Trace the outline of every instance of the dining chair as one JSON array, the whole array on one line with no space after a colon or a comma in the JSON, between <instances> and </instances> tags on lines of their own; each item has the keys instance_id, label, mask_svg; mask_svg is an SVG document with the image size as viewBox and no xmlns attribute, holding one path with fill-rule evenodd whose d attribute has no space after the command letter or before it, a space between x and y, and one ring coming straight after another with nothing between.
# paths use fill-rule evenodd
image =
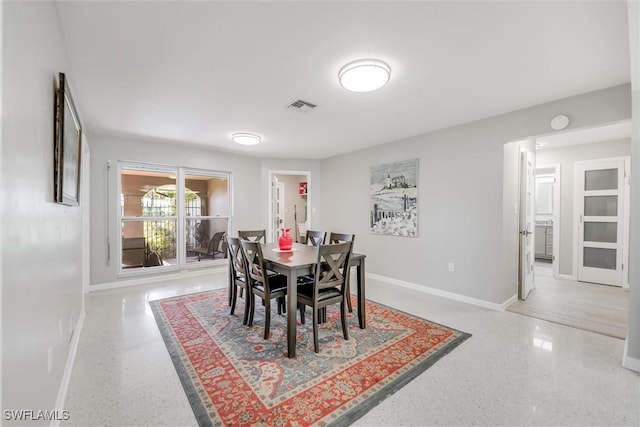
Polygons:
<instances>
[{"instance_id":1,"label":"dining chair","mask_svg":"<svg viewBox=\"0 0 640 427\"><path fill-rule=\"evenodd\" d=\"M264 266L264 259L260 243L246 240L240 240L243 256L245 257L247 278L249 283L247 296L250 300L248 326L252 326L255 309L255 297L256 295L262 298L265 308L265 316L264 339L268 339L270 326L271 314L271 299L277 299L278 314L282 314L285 298L287 291L287 280L286 276L268 271Z\"/></svg>"},{"instance_id":2,"label":"dining chair","mask_svg":"<svg viewBox=\"0 0 640 427\"><path fill-rule=\"evenodd\" d=\"M323 245L326 237L326 232L322 231L318 231L306 230L305 244L313 246L318 246ZM310 282L314 280L314 274L309 274L307 275L299 276L297 281L298 285Z\"/></svg>"},{"instance_id":3,"label":"dining chair","mask_svg":"<svg viewBox=\"0 0 640 427\"><path fill-rule=\"evenodd\" d=\"M331 232L329 236L329 244L332 244L348 242L354 242L355 240L355 234L341 233Z\"/></svg>"},{"instance_id":4,"label":"dining chair","mask_svg":"<svg viewBox=\"0 0 640 427\"><path fill-rule=\"evenodd\" d=\"M216 232L211 238L207 247L195 248L189 251L197 253L199 262L202 258L211 258L215 260L216 256L220 255L224 258L226 254L224 239L226 232L222 231L220 232Z\"/></svg>"},{"instance_id":5,"label":"dining chair","mask_svg":"<svg viewBox=\"0 0 640 427\"><path fill-rule=\"evenodd\" d=\"M306 233L306 238L305 242L307 245L318 246L323 245L325 241L327 232L321 231L317 231L307 230Z\"/></svg>"},{"instance_id":6,"label":"dining chair","mask_svg":"<svg viewBox=\"0 0 640 427\"><path fill-rule=\"evenodd\" d=\"M346 242L350 242L354 243L355 239L355 234L339 233L331 232L329 238L329 244L333 244ZM350 286L350 278L348 274L346 287L347 291L347 295L350 295L347 299L348 311L352 313L353 309L352 304L350 296L351 295Z\"/></svg>"},{"instance_id":7,"label":"dining chair","mask_svg":"<svg viewBox=\"0 0 640 427\"><path fill-rule=\"evenodd\" d=\"M349 340L347 324L346 300L350 298L347 292L347 279L349 272L349 264L353 242L345 242L340 244L322 245L318 247L318 255L313 282L297 287L297 302L300 309L301 320L304 324L304 307L309 305L312 309L313 326L314 352L319 353L318 330L319 317L321 310L332 304L340 303L340 311L343 334L345 340Z\"/></svg>"},{"instance_id":8,"label":"dining chair","mask_svg":"<svg viewBox=\"0 0 640 427\"><path fill-rule=\"evenodd\" d=\"M266 243L266 232L263 228L263 230L252 230L238 231L238 237L242 240L248 240L250 241Z\"/></svg>"},{"instance_id":9,"label":"dining chair","mask_svg":"<svg viewBox=\"0 0 640 427\"><path fill-rule=\"evenodd\" d=\"M246 290L245 301L245 305L243 321L243 325L246 325L248 322L250 306L250 300L246 271L246 263L242 251L240 241L238 238L227 236L225 236L228 252L228 256L230 260L231 276L231 281L229 289L231 293L231 306L230 315L234 315L238 293L239 289L241 297Z\"/></svg>"}]
</instances>

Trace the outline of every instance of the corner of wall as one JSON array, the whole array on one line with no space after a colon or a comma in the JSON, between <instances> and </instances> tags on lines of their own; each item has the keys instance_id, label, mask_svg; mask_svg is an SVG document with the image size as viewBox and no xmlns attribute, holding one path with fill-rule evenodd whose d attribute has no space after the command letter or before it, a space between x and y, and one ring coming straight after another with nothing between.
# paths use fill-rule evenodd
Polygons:
<instances>
[{"instance_id":1,"label":"corner of wall","mask_svg":"<svg viewBox=\"0 0 640 427\"><path fill-rule=\"evenodd\" d=\"M628 355L628 337L625 341L622 364L623 367L633 371L640 372L640 359L632 357Z\"/></svg>"}]
</instances>

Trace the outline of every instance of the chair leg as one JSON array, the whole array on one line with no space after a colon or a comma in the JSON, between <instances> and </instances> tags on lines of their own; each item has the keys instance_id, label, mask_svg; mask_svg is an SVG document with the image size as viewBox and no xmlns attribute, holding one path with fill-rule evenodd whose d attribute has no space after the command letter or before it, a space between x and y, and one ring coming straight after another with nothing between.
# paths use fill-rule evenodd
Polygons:
<instances>
[{"instance_id":1,"label":"chair leg","mask_svg":"<svg viewBox=\"0 0 640 427\"><path fill-rule=\"evenodd\" d=\"M299 303L298 305L300 314L301 324L305 324L305 310L306 306L303 304Z\"/></svg>"},{"instance_id":2,"label":"chair leg","mask_svg":"<svg viewBox=\"0 0 640 427\"><path fill-rule=\"evenodd\" d=\"M265 319L264 334L264 338L266 341L269 337L270 323L271 314L270 299L266 299L264 300L265 304Z\"/></svg>"},{"instance_id":3,"label":"chair leg","mask_svg":"<svg viewBox=\"0 0 640 427\"><path fill-rule=\"evenodd\" d=\"M230 289L231 293L231 302L230 307L231 305L230 315L234 315L237 299L237 287L234 283Z\"/></svg>"},{"instance_id":4,"label":"chair leg","mask_svg":"<svg viewBox=\"0 0 640 427\"><path fill-rule=\"evenodd\" d=\"M341 320L343 332L344 339L347 340L349 339L348 333L347 322L347 318L346 305L344 300L340 302L341 310Z\"/></svg>"},{"instance_id":5,"label":"chair leg","mask_svg":"<svg viewBox=\"0 0 640 427\"><path fill-rule=\"evenodd\" d=\"M312 313L313 311L313 329L314 349L315 353L319 353L318 331L318 311L320 311L316 308L313 308Z\"/></svg>"},{"instance_id":6,"label":"chair leg","mask_svg":"<svg viewBox=\"0 0 640 427\"><path fill-rule=\"evenodd\" d=\"M252 326L253 325L253 321L255 308L255 296L252 292L248 292L247 298L249 298L249 306L250 306L249 310L248 321L247 326Z\"/></svg>"},{"instance_id":7,"label":"chair leg","mask_svg":"<svg viewBox=\"0 0 640 427\"><path fill-rule=\"evenodd\" d=\"M243 321L243 325L247 325L249 321L249 313L251 306L250 296L250 292L247 292L247 294L245 298L245 305ZM241 291L242 293L242 288Z\"/></svg>"},{"instance_id":8,"label":"chair leg","mask_svg":"<svg viewBox=\"0 0 640 427\"><path fill-rule=\"evenodd\" d=\"M319 323L321 324L326 323L327 320L326 315L327 312L326 307L324 307L319 309L318 308Z\"/></svg>"},{"instance_id":9,"label":"chair leg","mask_svg":"<svg viewBox=\"0 0 640 427\"><path fill-rule=\"evenodd\" d=\"M278 313L279 315L286 314L286 306L285 297L281 297L277 298L277 303Z\"/></svg>"},{"instance_id":10,"label":"chair leg","mask_svg":"<svg viewBox=\"0 0 640 427\"><path fill-rule=\"evenodd\" d=\"M347 277L345 289L345 293L346 293L345 297L347 302L348 308L349 313L353 312L352 301L351 302L350 282L349 277ZM350 269L348 269L348 272L350 272Z\"/></svg>"}]
</instances>

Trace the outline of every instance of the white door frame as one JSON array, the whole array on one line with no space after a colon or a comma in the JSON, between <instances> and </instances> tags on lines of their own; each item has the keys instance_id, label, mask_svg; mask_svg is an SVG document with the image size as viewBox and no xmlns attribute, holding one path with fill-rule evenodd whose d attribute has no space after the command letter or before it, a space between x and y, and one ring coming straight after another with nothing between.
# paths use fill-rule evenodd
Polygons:
<instances>
[{"instance_id":1,"label":"white door frame","mask_svg":"<svg viewBox=\"0 0 640 427\"><path fill-rule=\"evenodd\" d=\"M272 183L274 180L276 175L300 175L306 177L307 187L307 222L310 229L313 210L312 207L312 196L313 188L311 182L311 171L289 170L269 170L269 178L267 184L268 215L268 225L266 238L268 242L273 242L275 238L275 230L273 230L273 204Z\"/></svg>"},{"instance_id":2,"label":"white door frame","mask_svg":"<svg viewBox=\"0 0 640 427\"><path fill-rule=\"evenodd\" d=\"M540 165L536 165L536 169L554 169L553 178L554 176L554 185L553 204L554 204L552 217L553 225L553 249L552 253L553 259L552 261L553 277L558 278L559 276L559 245L561 209L561 200L560 196L561 192L561 163L553 163L555 164Z\"/></svg>"},{"instance_id":3,"label":"white door frame","mask_svg":"<svg viewBox=\"0 0 640 427\"><path fill-rule=\"evenodd\" d=\"M578 281L578 256L582 227L579 227L580 221L578 212L582 211L580 205L582 201L580 196L581 192L578 188L579 179L578 172L578 165L585 165L607 161L624 160L624 173L622 209L623 214L622 251L622 263L623 265L621 286L624 288L629 288L629 224L630 202L630 182L629 178L630 166L630 156L619 156L580 161L574 162L574 215L573 252L573 271Z\"/></svg>"}]
</instances>

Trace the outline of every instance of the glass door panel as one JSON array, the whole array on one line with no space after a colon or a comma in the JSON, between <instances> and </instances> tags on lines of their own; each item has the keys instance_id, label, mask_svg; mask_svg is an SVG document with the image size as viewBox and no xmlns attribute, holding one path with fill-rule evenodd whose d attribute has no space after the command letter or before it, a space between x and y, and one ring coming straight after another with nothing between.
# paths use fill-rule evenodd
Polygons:
<instances>
[{"instance_id":1,"label":"glass door panel","mask_svg":"<svg viewBox=\"0 0 640 427\"><path fill-rule=\"evenodd\" d=\"M616 250L614 249L584 247L584 267L613 270L616 270Z\"/></svg>"},{"instance_id":2,"label":"glass door panel","mask_svg":"<svg viewBox=\"0 0 640 427\"><path fill-rule=\"evenodd\" d=\"M585 183L584 188L586 191L603 190L617 190L618 186L618 168L613 168L611 169L603 169L589 170L585 171Z\"/></svg>"},{"instance_id":3,"label":"glass door panel","mask_svg":"<svg viewBox=\"0 0 640 427\"><path fill-rule=\"evenodd\" d=\"M617 223L613 222L585 222L584 227L584 241L589 242L594 242L617 243Z\"/></svg>"},{"instance_id":4,"label":"glass door panel","mask_svg":"<svg viewBox=\"0 0 640 427\"><path fill-rule=\"evenodd\" d=\"M618 196L586 196L584 199L584 216L617 216L618 212Z\"/></svg>"}]
</instances>

